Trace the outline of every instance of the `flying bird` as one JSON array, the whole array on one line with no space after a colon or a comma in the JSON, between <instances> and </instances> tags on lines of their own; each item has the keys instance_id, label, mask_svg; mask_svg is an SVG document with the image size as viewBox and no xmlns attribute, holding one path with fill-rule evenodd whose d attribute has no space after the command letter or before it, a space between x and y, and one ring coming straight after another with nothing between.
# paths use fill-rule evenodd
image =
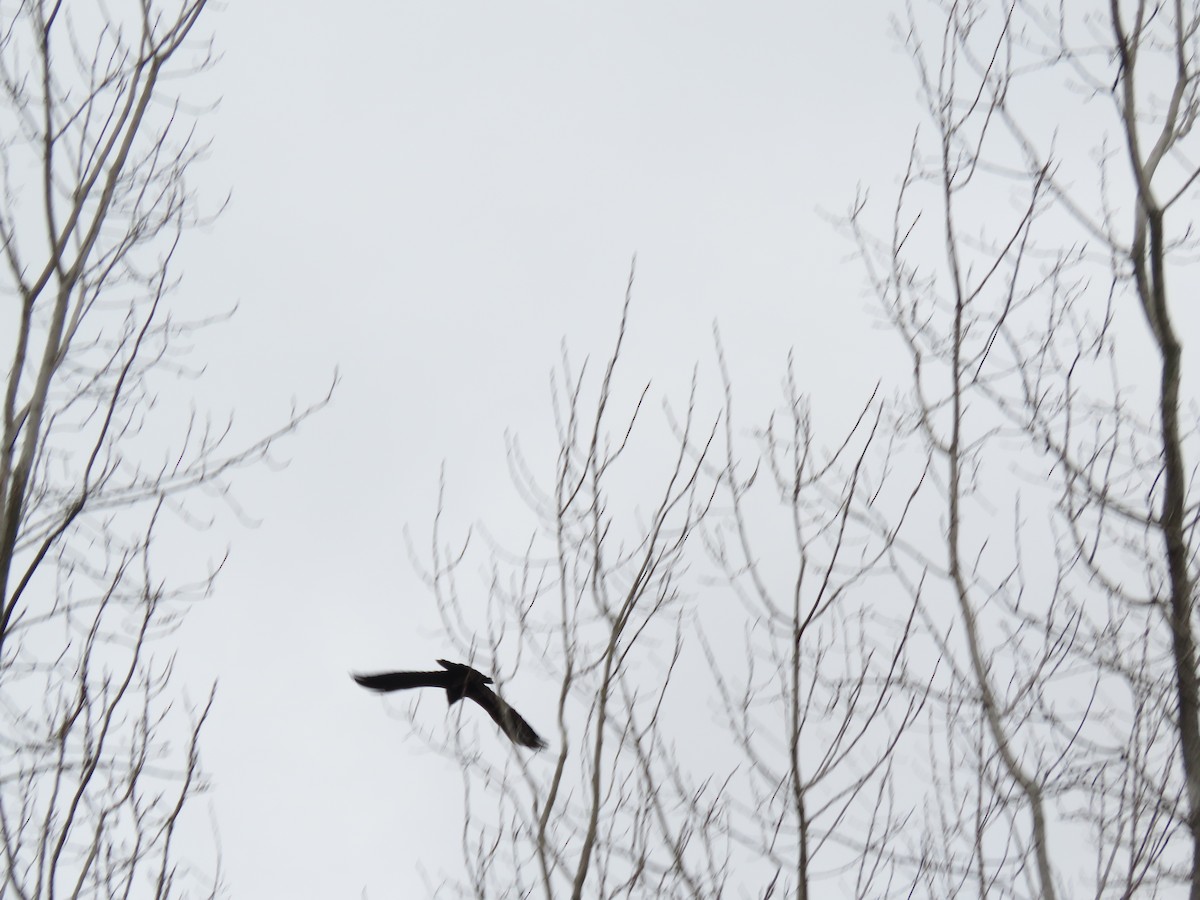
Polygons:
<instances>
[{"instance_id":1,"label":"flying bird","mask_svg":"<svg viewBox=\"0 0 1200 900\"><path fill-rule=\"evenodd\" d=\"M537 750L545 748L547 744L522 717L487 685L494 683L492 678L467 665L437 659L444 671L405 671L367 675L353 674L353 679L361 686L379 692L388 692L423 687L435 687L445 689L448 703L452 705L466 697L481 706L514 743Z\"/></svg>"}]
</instances>

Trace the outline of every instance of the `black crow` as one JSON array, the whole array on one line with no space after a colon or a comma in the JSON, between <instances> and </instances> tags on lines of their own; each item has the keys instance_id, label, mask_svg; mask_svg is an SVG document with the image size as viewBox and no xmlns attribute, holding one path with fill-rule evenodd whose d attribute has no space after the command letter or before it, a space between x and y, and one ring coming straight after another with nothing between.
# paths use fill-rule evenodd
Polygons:
<instances>
[{"instance_id":1,"label":"black crow","mask_svg":"<svg viewBox=\"0 0 1200 900\"><path fill-rule=\"evenodd\" d=\"M444 671L408 671L352 676L359 685L375 691L386 692L422 687L436 687L445 689L449 705L467 697L482 707L514 743L538 750L545 748L547 744L518 713L486 685L493 684L493 679L469 666L438 659Z\"/></svg>"}]
</instances>

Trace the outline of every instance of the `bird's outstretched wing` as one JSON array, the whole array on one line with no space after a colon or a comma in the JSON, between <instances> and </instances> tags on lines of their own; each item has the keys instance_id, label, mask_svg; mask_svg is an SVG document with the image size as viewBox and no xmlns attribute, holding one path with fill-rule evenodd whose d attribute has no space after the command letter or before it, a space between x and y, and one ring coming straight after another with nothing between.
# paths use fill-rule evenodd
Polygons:
<instances>
[{"instance_id":1,"label":"bird's outstretched wing","mask_svg":"<svg viewBox=\"0 0 1200 900\"><path fill-rule=\"evenodd\" d=\"M423 687L447 688L454 676L448 671L404 671L368 675L352 674L353 679L362 687L381 692L386 692Z\"/></svg>"},{"instance_id":2,"label":"bird's outstretched wing","mask_svg":"<svg viewBox=\"0 0 1200 900\"><path fill-rule=\"evenodd\" d=\"M466 696L481 706L514 743L537 750L544 749L547 745L528 722L494 692L483 684L470 684Z\"/></svg>"}]
</instances>

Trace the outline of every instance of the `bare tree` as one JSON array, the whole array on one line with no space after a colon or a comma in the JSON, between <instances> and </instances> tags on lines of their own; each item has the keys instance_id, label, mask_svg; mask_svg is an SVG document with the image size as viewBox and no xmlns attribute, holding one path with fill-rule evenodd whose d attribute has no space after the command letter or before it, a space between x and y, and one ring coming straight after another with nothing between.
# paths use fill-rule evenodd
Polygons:
<instances>
[{"instance_id":1,"label":"bare tree","mask_svg":"<svg viewBox=\"0 0 1200 900\"><path fill-rule=\"evenodd\" d=\"M710 509L721 472L709 462L720 419L716 414L705 423L695 405L695 387L677 429L672 457L655 466L646 413L650 384L632 388L627 410L620 414L620 362L631 306L628 292L617 339L601 373L593 379L586 364L576 373L566 353L552 383L558 447L553 477L538 479L514 438L509 448L513 477L538 522L525 550L514 553L484 533L472 541L486 551L486 603L467 600L459 581L472 573L470 545L448 546L438 512L427 572L449 637L460 651L496 677L501 695L517 671L537 673L556 695L553 723L534 721L551 746L538 755L497 748L502 762L459 731L442 747L461 767L464 780L463 878L445 889L475 897L716 897L729 875L729 839L718 829L697 828L698 816L720 817L721 784L708 777L689 781L686 743L676 729L696 714L684 657L692 613L685 550Z\"/></svg>"},{"instance_id":2,"label":"bare tree","mask_svg":"<svg viewBox=\"0 0 1200 900\"><path fill-rule=\"evenodd\" d=\"M264 458L273 442L313 410L294 411L274 433L236 445L232 421L215 423L187 408L185 396L159 404L159 393L191 373L186 356L189 336L215 320L183 315L169 300L178 279L174 259L182 234L201 214L186 175L206 146L196 137L194 115L172 86L211 65L211 44L198 28L206 0L139 3L123 11L35 0L0 10L0 78L3 82L0 221L4 293L15 300L5 315L10 363L4 392L0 465L0 897L173 897L217 894L218 871L179 857L174 845L187 803L202 786L196 746L212 697L185 712L171 683L172 657L161 642L193 600L207 594L219 566L199 562L193 582L166 580L160 572L163 530L203 524L212 513L184 502L198 487L222 501L230 471Z\"/></svg>"},{"instance_id":3,"label":"bare tree","mask_svg":"<svg viewBox=\"0 0 1200 900\"><path fill-rule=\"evenodd\" d=\"M861 205L851 219L884 309L910 352L913 388L906 431L931 463L925 502L942 524L914 543L895 543L891 564L915 601L944 666L935 683L927 752L912 763L935 789L917 805L925 825L906 852L915 888L931 896L1059 897L1156 895L1174 887L1200 898L1200 735L1197 731L1195 413L1184 414L1183 346L1172 320L1171 287L1188 289L1197 170L1189 143L1196 114L1200 7L1179 2L1044 6L1017 2L939 2L937 26L911 9L907 37L933 126L931 136L916 135L888 240L874 240Z\"/></svg>"},{"instance_id":4,"label":"bare tree","mask_svg":"<svg viewBox=\"0 0 1200 900\"><path fill-rule=\"evenodd\" d=\"M720 353L726 400L725 514L710 521L707 547L727 586L740 602L742 641L731 641L728 613L701 634L725 719L725 729L741 760L726 792L729 832L751 857L766 863L773 876L765 895L877 897L886 894L898 871L890 849L906 825L910 809L896 800L896 749L922 714L932 669L910 665L918 602L895 602L879 584L881 569L908 532L908 512L925 476L925 459L907 474L893 457L887 426L887 406L874 391L839 442L826 451L818 439L809 404L790 359L784 383L785 408L756 433L760 462L743 478L735 451L742 444L733 428L733 380ZM896 512L884 527L881 508Z\"/></svg>"}]
</instances>

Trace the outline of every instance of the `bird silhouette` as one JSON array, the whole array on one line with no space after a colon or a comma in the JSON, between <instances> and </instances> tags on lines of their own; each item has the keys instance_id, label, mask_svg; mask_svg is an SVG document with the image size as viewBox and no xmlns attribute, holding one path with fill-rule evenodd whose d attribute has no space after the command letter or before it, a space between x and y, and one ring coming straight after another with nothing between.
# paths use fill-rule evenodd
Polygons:
<instances>
[{"instance_id":1,"label":"bird silhouette","mask_svg":"<svg viewBox=\"0 0 1200 900\"><path fill-rule=\"evenodd\" d=\"M352 674L353 679L361 686L379 692L388 692L423 687L443 688L446 692L448 703L452 705L465 697L480 705L514 743L537 750L545 748L546 743L522 716L486 685L493 684L493 679L468 665L437 659L444 671L403 671L368 675Z\"/></svg>"}]
</instances>

